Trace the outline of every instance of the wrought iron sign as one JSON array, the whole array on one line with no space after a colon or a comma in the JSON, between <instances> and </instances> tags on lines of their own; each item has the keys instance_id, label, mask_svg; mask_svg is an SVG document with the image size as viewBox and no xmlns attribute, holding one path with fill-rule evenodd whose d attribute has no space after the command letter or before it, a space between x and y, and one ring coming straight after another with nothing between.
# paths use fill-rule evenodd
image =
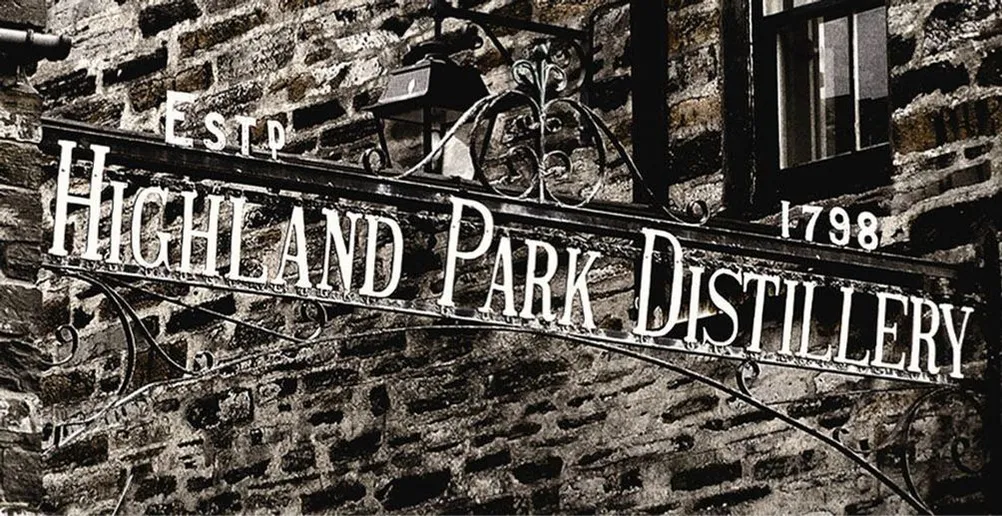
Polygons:
<instances>
[{"instance_id":1,"label":"wrought iron sign","mask_svg":"<svg viewBox=\"0 0 1002 516\"><path fill-rule=\"evenodd\" d=\"M903 487L871 464L872 450L842 442L844 429L825 435L763 402L749 388L765 364L902 381L932 387L910 408L892 439L907 441L918 408L937 397L956 397L977 406L979 399L961 387L974 373L968 367L970 329L979 316L971 297L946 299L940 294L922 292L915 284L897 285L805 267L796 257L786 263L762 257L774 247L800 245L805 262L842 251L769 237L750 237L742 248L726 244L735 235L704 226L709 212L704 204L663 206L656 218L596 205L602 179L569 195L554 186L583 166L582 159L552 142L569 116L574 121L596 178L604 178L614 161L639 178L629 154L595 112L577 100L556 96L568 85L557 46L543 46L512 67L517 89L484 97L463 113L424 159L408 171L383 170L387 158L375 149L363 156L365 174L338 172L315 190L267 179L260 185L197 174L181 165L168 173L149 174L109 164L136 163L128 148L114 148L92 135L87 146L62 134L53 142L59 158L46 267L91 285L105 295L122 321L128 354L117 397L96 413L62 423L53 444L75 439L99 420L121 412L158 386L194 379L253 360L250 356L222 362L203 352L184 364L164 350L120 291L134 290L276 336L297 345L345 340L357 335L324 336L328 304L342 304L448 320L444 323L373 330L362 334L410 331L485 329L540 334L635 357L720 389L822 440L879 478L919 510L929 511L915 488L906 456ZM175 283L300 300L318 327L305 335L287 335L143 288L143 281ZM466 127L472 135L468 144L474 182L432 187L412 182ZM635 278L635 308L601 315L624 324L603 325L591 300L596 285L611 273ZM139 387L131 386L138 341L143 341L182 378ZM658 354L663 351L735 360L734 387L690 370ZM264 210L276 216L283 234L275 246L261 245L246 234L247 219ZM211 159L292 172L305 166L277 155L272 145L272 159L226 156L199 150ZM530 135L497 153L491 146L496 122L519 119ZM442 280L426 298L403 286L415 268ZM55 365L68 364L81 343L76 329L66 324L56 336L65 349ZM811 334L822 301L835 311L838 331L830 335ZM414 254L406 243L416 231L443 240ZM781 297L780 328L764 327L766 303ZM957 438L952 453L959 467L972 470L964 459L972 440ZM853 342L851 336L861 327L877 330L871 342ZM180 224L164 225L162 214L168 208L180 214ZM285 140L276 130L271 143Z\"/></svg>"}]
</instances>

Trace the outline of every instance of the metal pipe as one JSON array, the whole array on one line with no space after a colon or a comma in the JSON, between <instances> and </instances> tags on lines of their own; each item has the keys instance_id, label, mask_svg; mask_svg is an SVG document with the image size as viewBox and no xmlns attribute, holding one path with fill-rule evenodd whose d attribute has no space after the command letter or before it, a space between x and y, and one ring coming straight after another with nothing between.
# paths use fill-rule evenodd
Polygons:
<instances>
[{"instance_id":1,"label":"metal pipe","mask_svg":"<svg viewBox=\"0 0 1002 516\"><path fill-rule=\"evenodd\" d=\"M431 0L430 7L435 17L460 19L482 25L501 26L517 30L528 31L572 40L585 41L588 35L585 31L581 30L529 21L453 7L443 0Z\"/></svg>"},{"instance_id":2,"label":"metal pipe","mask_svg":"<svg viewBox=\"0 0 1002 516\"><path fill-rule=\"evenodd\" d=\"M71 45L71 40L68 36L37 33L31 30L19 30L4 28L0 28L0 51L23 62L36 61L42 58L54 61L63 59L68 56Z\"/></svg>"}]
</instances>

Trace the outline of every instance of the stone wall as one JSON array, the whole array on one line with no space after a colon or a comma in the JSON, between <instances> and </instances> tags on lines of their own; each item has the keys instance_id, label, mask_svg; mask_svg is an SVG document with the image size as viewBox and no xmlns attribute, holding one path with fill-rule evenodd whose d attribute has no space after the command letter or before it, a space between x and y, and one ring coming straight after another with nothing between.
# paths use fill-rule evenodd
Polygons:
<instances>
[{"instance_id":1,"label":"stone wall","mask_svg":"<svg viewBox=\"0 0 1002 516\"><path fill-rule=\"evenodd\" d=\"M896 170L893 187L884 203L892 215L885 226L884 243L914 254L926 254L950 261L969 261L972 256L969 245L976 231L975 224L986 219L999 227L999 193L1002 186L1002 96L1002 17L998 2L951 2L929 3L893 1L889 9L889 64L891 68L892 138Z\"/></svg>"},{"instance_id":2,"label":"stone wall","mask_svg":"<svg viewBox=\"0 0 1002 516\"><path fill-rule=\"evenodd\" d=\"M253 356L210 377L154 390L92 431L53 451L45 466L43 510L58 512L112 510L124 492L124 511L131 513L295 511L499 513L621 511L890 513L910 510L901 500L833 450L726 395L640 362L552 339L494 332L387 330L428 321L343 307L327 307L333 337L382 328L385 334L303 346L151 297L129 293L127 298L168 355L190 367L205 350L221 361ZM376 126L360 108L376 100L388 70L400 66L412 44L430 38L431 22L420 16L423 2L289 0L243 3L228 0L108 1L59 0L49 10L51 32L73 35L76 44L68 60L42 64L33 80L46 99L46 115L161 135L166 89L198 93L193 119L209 111L282 120L290 134L288 151L350 161L376 142ZM997 107L998 66L993 64L997 10L978 14L974 6L919 2L891 4L892 95L903 99L904 84L935 84L906 77L932 67L946 81L968 72L967 84L894 102L895 183L866 195L825 201L874 207L884 217L884 245L961 260L970 259L969 238L922 220L956 217L997 201ZM723 180L719 7L715 2L669 1L668 99L676 198L704 199L719 208ZM81 330L81 351L71 364L45 372L37 389L51 421L91 413L112 399L122 377L124 340L111 301L84 283L45 276L47 309ZM767 368L755 387L791 416L828 433L843 425L858 429L846 441L875 443L892 432L910 393L882 393L879 381ZM941 465L949 445L935 425L962 426L971 416L958 408L921 417L921 443L907 449L885 448L873 460L889 472L901 466L901 451L914 459L938 511L975 512L980 508L977 479ZM310 333L309 317L287 300L160 284L156 293L291 335ZM592 104L628 144L630 115L627 38L611 37L627 26L628 9L615 9L601 23L602 52ZM580 27L597 1L460 1L464 7ZM436 259L443 253L444 228L415 225L406 252L427 256L427 269L405 271L405 292L430 299L441 289ZM592 293L599 326L622 329L624 322L608 314L625 313L633 302L633 272L623 265L600 271ZM492 92L512 86L507 70L489 43L457 55L481 69ZM269 249L282 239L279 214L262 211L246 227L249 245ZM146 344L137 349L136 384L180 378ZM735 364L674 357L693 369L730 382ZM167 208L148 221L178 231L179 210ZM630 180L619 170L608 198L626 201ZM445 27L449 40L464 42L476 33L450 21ZM49 165L42 180L43 206L50 206L54 168ZM499 30L501 39L517 50L526 36ZM770 311L770 339L777 332L778 312ZM822 321L820 330L830 336L838 321ZM66 437L47 429L45 445ZM944 12L950 22L964 30L941 28Z\"/></svg>"},{"instance_id":3,"label":"stone wall","mask_svg":"<svg viewBox=\"0 0 1002 516\"><path fill-rule=\"evenodd\" d=\"M0 499L6 507L16 510L37 506L43 495L41 484L43 472L40 428L42 423L41 404L38 393L44 355L33 336L49 331L42 313L42 293L36 284L40 260L39 245L42 239L42 208L37 201L37 193L42 181L41 167L46 159L40 150L42 99L27 81L26 74L31 68L30 63L22 63L0 50L0 211L3 215L0 225L0 363ZM39 29L45 28L45 11L43 2L23 2L16 5L4 5L0 18L0 25Z\"/></svg>"}]
</instances>

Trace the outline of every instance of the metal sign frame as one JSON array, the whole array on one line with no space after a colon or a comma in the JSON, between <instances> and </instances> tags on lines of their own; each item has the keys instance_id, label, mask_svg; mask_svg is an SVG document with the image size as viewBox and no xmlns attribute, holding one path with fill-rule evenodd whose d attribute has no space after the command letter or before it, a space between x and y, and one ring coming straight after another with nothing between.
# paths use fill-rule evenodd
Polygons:
<instances>
[{"instance_id":1,"label":"metal sign frame","mask_svg":"<svg viewBox=\"0 0 1002 516\"><path fill-rule=\"evenodd\" d=\"M199 189L202 181L262 187L276 194L283 190L327 198L335 191L338 198L394 206L430 219L441 220L449 206L448 199L460 194L489 208L500 224L529 224L564 238L575 232L634 240L643 228L668 228L686 248L718 252L740 249L743 256L780 262L805 276L818 271L843 279L915 289L936 281L967 286L983 284L987 365L985 379L953 385L928 386L907 409L886 443L858 445L842 442L849 431L840 427L826 435L758 398L751 389L763 365L811 367L762 355L736 355L733 386L659 356L660 351L701 352L679 339L644 340L622 332L595 331L591 334L577 334L540 324L514 325L469 311L409 303L374 303L363 297L338 293L316 297L289 287L279 290L197 277L162 276L135 269L100 266L82 260L47 256L44 266L56 273L89 284L106 296L118 316L126 339L126 358L117 396L96 412L57 423L47 454L101 426L129 416L154 393L225 371L233 372L253 365L260 356L245 356L219 363L208 353L199 354L191 366L175 361L157 341L120 290L131 290L239 325L247 326L291 343L286 350L320 342L340 342L357 337L407 331L465 331L473 329L536 334L631 357L697 381L744 402L822 442L854 462L900 496L917 512L933 512L916 488L908 452L903 452L900 482L872 464L876 451L910 442L912 426L920 409L936 399L954 398L982 413L986 436L999 430L999 323L992 315L999 313L999 260L994 228L986 228L980 245L981 267L947 265L933 261L787 240L772 236L763 227L732 222L693 223L686 215L705 221L705 207L619 205L592 201L566 203L547 189L546 178L553 160L571 168L570 157L545 151L546 111L553 101L568 104L607 138L634 174L638 173L623 148L595 114L575 101L547 98L548 84L562 73L546 64L515 63L515 77L536 88L538 99L522 96L530 101L541 128L537 150L528 149L535 158L531 188L517 195L492 186L479 168L475 182L459 182L422 174L423 162L403 173L380 174L377 155L367 152L360 167L282 154L278 161L262 156L238 156L166 145L155 138L46 118L42 149L57 156L59 140L112 147L107 164L166 172L164 177L146 178L152 184L178 182ZM308 336L288 335L137 286L136 280L178 281L195 286L298 299L317 326ZM382 329L330 338L321 337L328 320L324 304L348 304L368 309L398 311L435 319L431 324ZM966 463L974 438L957 436L950 453L959 470L998 479L999 448L986 438L980 468ZM131 388L139 343L145 341L157 356L182 376ZM80 337L73 325L62 325L55 334L63 355L50 366L69 365L78 349ZM473 121L475 126L490 116L491 107L512 96L512 92L486 97L456 124ZM425 161L432 159L454 130ZM846 369L845 373L865 375L865 371ZM664 212L662 217L650 217L651 210ZM986 489L989 503L998 498Z\"/></svg>"}]
</instances>

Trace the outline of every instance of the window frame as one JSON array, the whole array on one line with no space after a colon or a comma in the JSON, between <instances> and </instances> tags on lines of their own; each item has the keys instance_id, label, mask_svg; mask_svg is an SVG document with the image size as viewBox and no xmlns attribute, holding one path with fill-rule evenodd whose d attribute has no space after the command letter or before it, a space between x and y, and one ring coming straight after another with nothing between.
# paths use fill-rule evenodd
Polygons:
<instances>
[{"instance_id":1,"label":"window frame","mask_svg":"<svg viewBox=\"0 0 1002 516\"><path fill-rule=\"evenodd\" d=\"M779 106L777 78L776 39L782 28L814 18L832 19L847 16L887 5L886 0L821 0L768 15L764 14L763 0L747 0L750 4L751 32L751 53L753 113L755 134L755 186L751 201L754 208L766 211L776 208L781 200L799 203L866 191L889 184L891 173L891 154L890 133L886 142L865 148L784 168L780 167L780 147ZM851 90L853 106L856 101L856 91L854 86ZM854 67L855 54L851 51L850 62ZM890 122L891 108L888 102L887 118ZM888 68L888 86L890 89L890 76Z\"/></svg>"}]
</instances>

